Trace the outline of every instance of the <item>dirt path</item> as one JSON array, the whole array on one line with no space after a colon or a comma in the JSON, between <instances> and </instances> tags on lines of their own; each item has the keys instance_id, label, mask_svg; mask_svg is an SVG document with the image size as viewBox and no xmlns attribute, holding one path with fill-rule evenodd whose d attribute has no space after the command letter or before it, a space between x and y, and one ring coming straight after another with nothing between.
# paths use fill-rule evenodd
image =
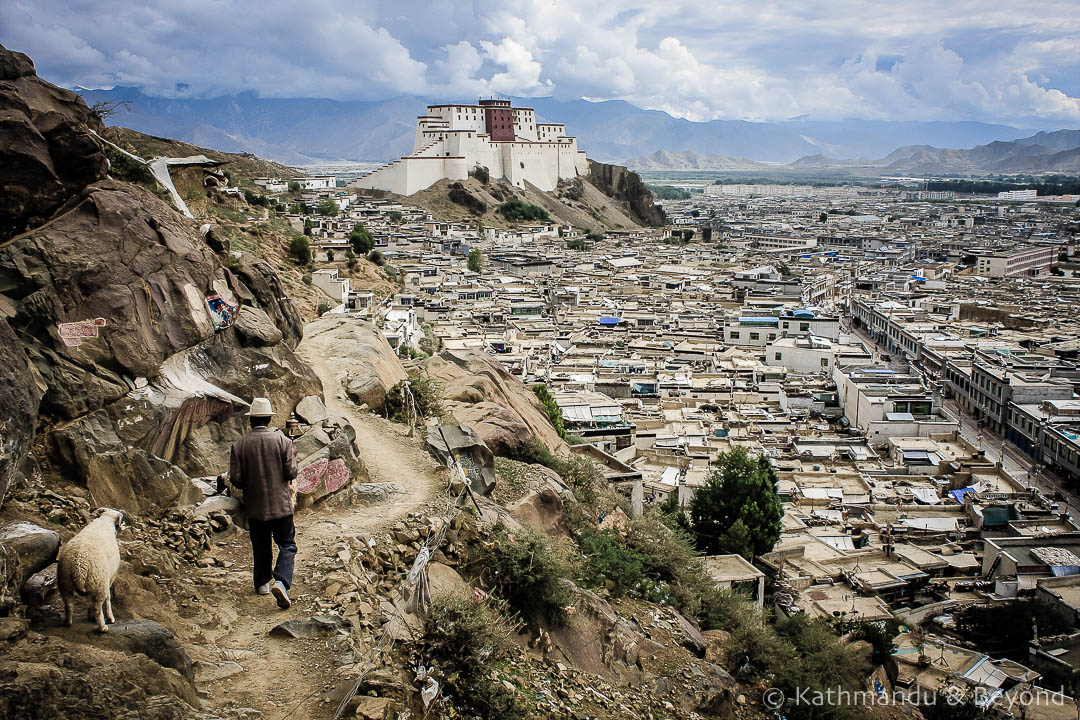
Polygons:
<instances>
[{"instance_id":1,"label":"dirt path","mask_svg":"<svg viewBox=\"0 0 1080 720\"><path fill-rule=\"evenodd\" d=\"M255 596L250 580L250 547L245 534L215 548L212 554L227 567L195 570L196 582L206 586L198 601L204 610L209 608L216 621L201 624L201 643L190 649L193 657L225 672L238 670L228 662L235 662L245 670L222 680L200 684L199 689L211 712L226 718L256 716L270 720L330 718L334 711L330 696L364 657L349 656L348 647L325 640L302 640L271 637L268 631L283 621L320 612L326 567L350 538L375 534L412 512L435 511L439 494L446 485L448 472L424 451L419 435L408 436L408 429L356 408L344 396L336 369L323 362L317 341L306 347L303 342L297 352L311 364L323 383L325 404L331 413L345 417L356 430L356 444L373 482L394 482L404 491L385 503L355 507L322 505L296 515L298 553L292 594L294 605L289 611L280 611L270 597Z\"/></svg>"}]
</instances>

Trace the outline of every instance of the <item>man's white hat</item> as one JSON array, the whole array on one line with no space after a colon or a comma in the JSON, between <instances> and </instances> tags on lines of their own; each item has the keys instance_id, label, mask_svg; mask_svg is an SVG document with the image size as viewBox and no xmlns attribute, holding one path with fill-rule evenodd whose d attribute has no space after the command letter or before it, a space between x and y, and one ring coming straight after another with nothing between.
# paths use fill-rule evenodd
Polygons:
<instances>
[{"instance_id":1,"label":"man's white hat","mask_svg":"<svg viewBox=\"0 0 1080 720\"><path fill-rule=\"evenodd\" d=\"M246 413L247 416L256 417L270 417L276 414L272 409L271 403L269 399L264 397L257 397L252 400L249 412Z\"/></svg>"}]
</instances>

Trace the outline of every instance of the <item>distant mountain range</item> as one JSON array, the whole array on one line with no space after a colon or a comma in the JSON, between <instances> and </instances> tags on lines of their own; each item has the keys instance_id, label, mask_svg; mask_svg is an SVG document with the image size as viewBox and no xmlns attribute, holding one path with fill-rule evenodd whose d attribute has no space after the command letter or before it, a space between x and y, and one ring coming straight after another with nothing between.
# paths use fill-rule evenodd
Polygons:
<instances>
[{"instance_id":1,"label":"distant mountain range","mask_svg":"<svg viewBox=\"0 0 1080 720\"><path fill-rule=\"evenodd\" d=\"M725 155L700 153L695 151L675 151L661 150L650 154L634 157L624 161L627 167L636 171L683 170L741 170L771 167L776 167L776 164L768 164L741 158L733 158Z\"/></svg>"},{"instance_id":2,"label":"distant mountain range","mask_svg":"<svg viewBox=\"0 0 1080 720\"><path fill-rule=\"evenodd\" d=\"M995 141L967 149L942 149L927 145L910 145L898 148L880 159L841 159L820 154L808 155L783 165L761 163L744 159L687 151L679 152L662 151L629 159L626 165L635 170L651 171L664 170L742 170L765 169L799 171L843 171L854 174L880 175L899 174L979 174L1054 173L1080 175L1080 130L1060 130L1053 132L1042 132L1012 141Z\"/></svg>"},{"instance_id":3,"label":"distant mountain range","mask_svg":"<svg viewBox=\"0 0 1080 720\"><path fill-rule=\"evenodd\" d=\"M861 165L861 161L839 161L831 158L884 158L899 145L920 146L928 155L917 162L932 164L936 155L942 147L968 147L1001 141L1024 142L1055 133L1040 133L1028 138L1032 131L1009 126L972 122L896 122L867 120L755 122L724 120L692 122L658 111L641 109L623 101L590 102L583 100L560 101L550 98L525 98L514 103L534 107L540 120L564 122L590 157L603 162L625 162L628 158L642 169L752 169L759 163L784 164L816 156L839 167ZM261 98L251 92L209 99L164 98L145 95L137 88L118 87L111 90L78 90L89 104L119 100L129 104L130 112L118 111L108 123L230 152L249 152L287 164L313 164L334 160L357 161L389 161L411 150L416 118L433 99L401 97L380 101L351 101ZM1068 151L1073 148L1052 149L1035 141L1027 152L1032 162L1051 168L1068 164L1068 158L1038 157ZM953 163L951 156L938 158L944 164Z\"/></svg>"}]
</instances>

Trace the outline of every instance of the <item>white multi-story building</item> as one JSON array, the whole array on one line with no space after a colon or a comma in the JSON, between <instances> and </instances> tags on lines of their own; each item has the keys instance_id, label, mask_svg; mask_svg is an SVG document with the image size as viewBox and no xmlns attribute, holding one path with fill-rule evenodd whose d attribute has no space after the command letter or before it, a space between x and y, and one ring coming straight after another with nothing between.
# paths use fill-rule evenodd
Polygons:
<instances>
[{"instance_id":1,"label":"white multi-story building","mask_svg":"<svg viewBox=\"0 0 1080 720\"><path fill-rule=\"evenodd\" d=\"M429 105L426 115L418 117L413 152L354 181L354 187L389 191L401 195L410 195L426 188L442 179L463 180L477 167L486 168L491 178L503 178L520 188L529 183L543 191L553 191L561 179L573 178L588 173L585 152L578 150L576 138L567 135L563 123L537 123L533 108L513 108L509 100L483 99L476 105Z\"/></svg>"},{"instance_id":2,"label":"white multi-story building","mask_svg":"<svg viewBox=\"0 0 1080 720\"><path fill-rule=\"evenodd\" d=\"M1023 189L1025 190L1004 191L998 192L998 198L1006 200L1035 200L1037 197L1037 189Z\"/></svg>"},{"instance_id":3,"label":"white multi-story building","mask_svg":"<svg viewBox=\"0 0 1080 720\"><path fill-rule=\"evenodd\" d=\"M1035 275L1050 269L1058 252L1056 247L1048 245L1035 245L1015 248L1007 251L978 256L976 269L979 274L994 278L1000 278L1023 277Z\"/></svg>"}]
</instances>

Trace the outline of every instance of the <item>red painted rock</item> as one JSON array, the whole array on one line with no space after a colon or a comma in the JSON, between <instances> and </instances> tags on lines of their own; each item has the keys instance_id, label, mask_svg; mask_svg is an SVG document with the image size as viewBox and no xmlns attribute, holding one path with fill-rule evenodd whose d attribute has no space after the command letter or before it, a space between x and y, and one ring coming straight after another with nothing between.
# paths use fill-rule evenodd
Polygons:
<instances>
[{"instance_id":1,"label":"red painted rock","mask_svg":"<svg viewBox=\"0 0 1080 720\"><path fill-rule=\"evenodd\" d=\"M326 485L327 491L331 493L341 489L347 482L349 478L349 471L343 459L339 458L329 463L327 470Z\"/></svg>"},{"instance_id":2,"label":"red painted rock","mask_svg":"<svg viewBox=\"0 0 1080 720\"><path fill-rule=\"evenodd\" d=\"M314 493L319 486L328 466L328 460L323 458L307 465L299 471L296 482L297 493L307 494Z\"/></svg>"}]
</instances>

